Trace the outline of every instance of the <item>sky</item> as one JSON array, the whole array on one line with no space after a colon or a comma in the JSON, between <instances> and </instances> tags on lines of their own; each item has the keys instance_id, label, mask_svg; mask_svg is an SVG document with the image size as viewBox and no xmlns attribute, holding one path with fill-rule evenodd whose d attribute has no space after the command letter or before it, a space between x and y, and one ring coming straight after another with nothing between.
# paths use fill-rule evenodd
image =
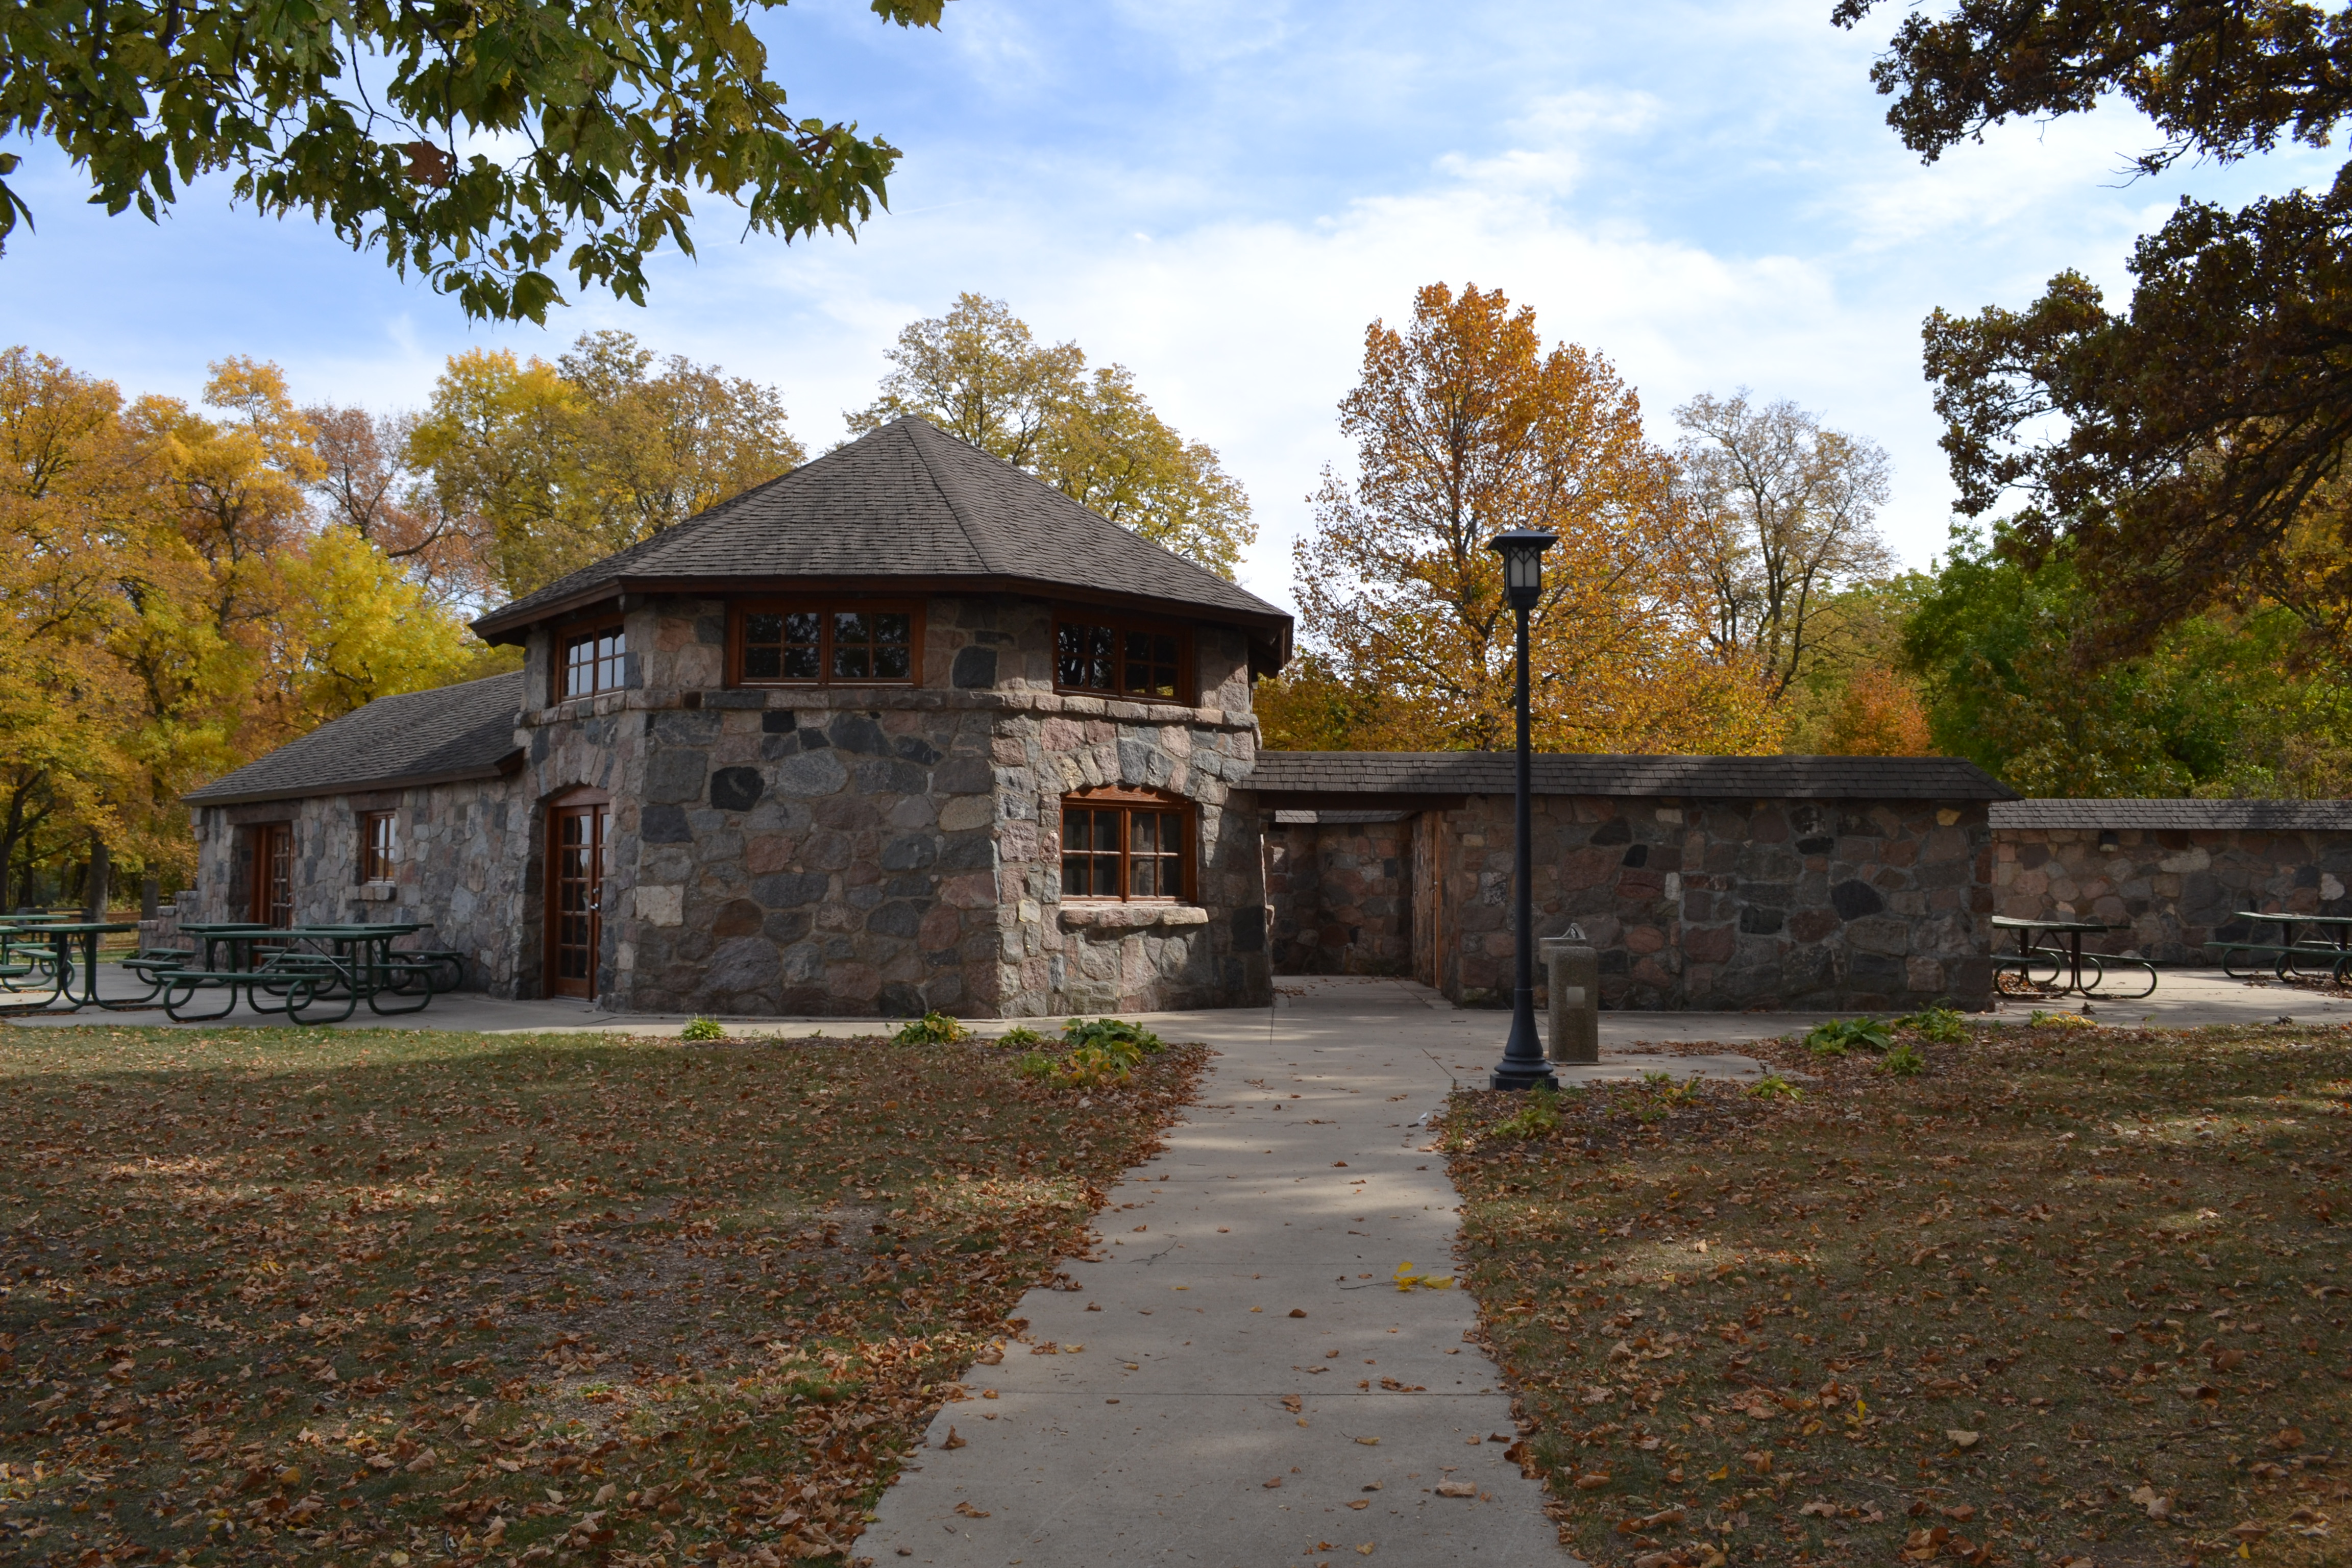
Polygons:
<instances>
[{"instance_id":1,"label":"sky","mask_svg":"<svg viewBox=\"0 0 2352 1568\"><path fill-rule=\"evenodd\" d=\"M160 225L86 205L87 183L54 147L0 142L27 156L13 183L35 214L0 258L0 341L27 344L125 389L196 397L210 361L244 353L280 364L299 399L392 409L422 405L448 355L484 344L553 357L582 331L608 327L781 389L796 435L814 451L841 437L843 412L869 402L897 331L971 290L1006 300L1039 335L1128 365L1165 419L1213 447L1251 494L1261 534L1240 575L1258 594L1289 604L1291 542L1313 520L1307 498L1325 465L1350 471L1335 406L1356 380L1367 323L1407 318L1418 285L1477 283L1534 308L1545 335L1601 352L1639 392L1651 438L1674 443L1673 409L1701 392L1785 398L1890 453L1894 492L1880 526L1905 562L1922 566L1947 541L1952 495L1919 363L1919 325L1932 310L2025 305L2070 266L2121 297L2130 246L2185 195L2230 203L2330 177L2337 155L2300 150L2141 180L2124 172L2156 136L2126 105L2046 124L2008 125L1927 165L1899 145L1867 77L1900 7L1850 33L1829 25L1830 3L1532 5L1524 0L952 0L939 31L887 26L859 0L803 0L758 22L795 113L856 121L904 150L884 211L853 238L744 239L728 205L705 197L696 258L659 257L646 308L582 294L541 327L470 323L456 303L301 219L265 219L232 205L225 180L198 182Z\"/></svg>"}]
</instances>

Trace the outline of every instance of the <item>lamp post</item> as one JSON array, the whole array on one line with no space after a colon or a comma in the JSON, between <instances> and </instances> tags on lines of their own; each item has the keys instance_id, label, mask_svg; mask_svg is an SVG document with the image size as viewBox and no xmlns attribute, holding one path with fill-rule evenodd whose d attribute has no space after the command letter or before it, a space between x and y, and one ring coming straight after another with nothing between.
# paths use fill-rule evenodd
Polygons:
<instances>
[{"instance_id":1,"label":"lamp post","mask_svg":"<svg viewBox=\"0 0 2352 1568\"><path fill-rule=\"evenodd\" d=\"M1527 1089L1556 1081L1540 1045L1533 1006L1533 940L1532 936L1528 616L1541 597L1541 554L1558 540L1556 535L1541 530L1515 529L1495 536L1487 545L1503 558L1507 599L1516 616L1517 657L1515 704L1517 723L1515 842L1516 971L1512 1025L1504 1055L1490 1081L1496 1089Z\"/></svg>"}]
</instances>

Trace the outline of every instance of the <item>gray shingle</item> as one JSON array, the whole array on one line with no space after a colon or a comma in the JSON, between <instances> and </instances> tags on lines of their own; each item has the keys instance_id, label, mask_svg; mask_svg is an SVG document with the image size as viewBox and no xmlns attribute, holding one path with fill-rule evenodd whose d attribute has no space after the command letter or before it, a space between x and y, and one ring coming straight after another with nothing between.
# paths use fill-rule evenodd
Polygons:
<instances>
[{"instance_id":1,"label":"gray shingle","mask_svg":"<svg viewBox=\"0 0 2352 1568\"><path fill-rule=\"evenodd\" d=\"M1990 809L1994 828L2033 829L2197 831L2352 831L2352 800L2201 800L2175 798L2077 799L2070 798L2032 798L1999 803Z\"/></svg>"},{"instance_id":2,"label":"gray shingle","mask_svg":"<svg viewBox=\"0 0 2352 1568\"><path fill-rule=\"evenodd\" d=\"M602 590L626 587L658 591L662 583L785 578L963 578L1078 589L1199 614L1217 615L1262 628L1286 650L1291 619L1286 613L1196 564L1106 521L1023 470L914 418L903 418L688 519L673 529L582 569L482 617L475 628L487 637L513 630Z\"/></svg>"},{"instance_id":3,"label":"gray shingle","mask_svg":"<svg viewBox=\"0 0 2352 1568\"><path fill-rule=\"evenodd\" d=\"M1959 759L1822 756L1645 756L1591 754L1538 754L1530 761L1535 793L1551 795L1716 798L2008 800L2012 793L1974 765ZM1515 791L1515 756L1507 752L1263 752L1244 786L1256 791L1311 794L1497 795Z\"/></svg>"},{"instance_id":4,"label":"gray shingle","mask_svg":"<svg viewBox=\"0 0 2352 1568\"><path fill-rule=\"evenodd\" d=\"M346 793L364 789L497 775L518 752L515 734L524 687L524 675L514 672L445 688L380 698L184 796L192 805L222 805Z\"/></svg>"}]
</instances>

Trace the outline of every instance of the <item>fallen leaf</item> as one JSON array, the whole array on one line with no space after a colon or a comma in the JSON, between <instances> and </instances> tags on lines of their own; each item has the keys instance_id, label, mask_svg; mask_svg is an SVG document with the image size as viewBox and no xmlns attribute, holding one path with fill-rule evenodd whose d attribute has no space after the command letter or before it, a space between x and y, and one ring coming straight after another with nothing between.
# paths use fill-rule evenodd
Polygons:
<instances>
[{"instance_id":1,"label":"fallen leaf","mask_svg":"<svg viewBox=\"0 0 2352 1568\"><path fill-rule=\"evenodd\" d=\"M1293 1308L1286 1316L1293 1319L1302 1319L1307 1316L1307 1312L1302 1309Z\"/></svg>"},{"instance_id":2,"label":"fallen leaf","mask_svg":"<svg viewBox=\"0 0 2352 1568\"><path fill-rule=\"evenodd\" d=\"M1284 1484L1281 1477L1277 1476L1262 1483L1263 1488L1266 1489L1278 1489Z\"/></svg>"},{"instance_id":3,"label":"fallen leaf","mask_svg":"<svg viewBox=\"0 0 2352 1568\"><path fill-rule=\"evenodd\" d=\"M1595 1490L1609 1485L1611 1478L1605 1474L1593 1474L1589 1473L1578 1477L1573 1484L1579 1490Z\"/></svg>"},{"instance_id":4,"label":"fallen leaf","mask_svg":"<svg viewBox=\"0 0 2352 1568\"><path fill-rule=\"evenodd\" d=\"M943 1449L952 1450L968 1446L968 1440L961 1437L953 1426L950 1426L949 1432L941 1446Z\"/></svg>"},{"instance_id":5,"label":"fallen leaf","mask_svg":"<svg viewBox=\"0 0 2352 1568\"><path fill-rule=\"evenodd\" d=\"M1978 1446L1981 1436L1980 1433L1971 1430L1948 1429L1945 1434L1956 1448L1965 1451Z\"/></svg>"},{"instance_id":6,"label":"fallen leaf","mask_svg":"<svg viewBox=\"0 0 2352 1568\"><path fill-rule=\"evenodd\" d=\"M1838 1506L1824 1500L1816 1499L1801 1506L1799 1510L1800 1516L1815 1516L1826 1519L1837 1517Z\"/></svg>"},{"instance_id":7,"label":"fallen leaf","mask_svg":"<svg viewBox=\"0 0 2352 1568\"><path fill-rule=\"evenodd\" d=\"M1475 1498L1477 1493L1477 1487L1471 1482L1448 1480L1441 1482L1434 1489L1436 1495L1448 1498Z\"/></svg>"},{"instance_id":8,"label":"fallen leaf","mask_svg":"<svg viewBox=\"0 0 2352 1568\"><path fill-rule=\"evenodd\" d=\"M969 1500L960 1500L955 1506L953 1511L961 1516L976 1519L984 1519L992 1516L989 1511L975 1509Z\"/></svg>"}]
</instances>

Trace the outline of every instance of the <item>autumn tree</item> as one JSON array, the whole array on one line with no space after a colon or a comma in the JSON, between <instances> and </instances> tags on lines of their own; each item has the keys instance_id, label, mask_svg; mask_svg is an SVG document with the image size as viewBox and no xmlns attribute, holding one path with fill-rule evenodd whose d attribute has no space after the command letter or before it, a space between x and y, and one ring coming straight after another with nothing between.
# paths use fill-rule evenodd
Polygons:
<instances>
[{"instance_id":1,"label":"autumn tree","mask_svg":"<svg viewBox=\"0 0 2352 1568\"><path fill-rule=\"evenodd\" d=\"M2324 185L2263 197L2238 209L2187 199L2134 249L2130 299L2118 310L2081 273L2062 272L2033 304L1930 316L1926 359L1964 513L1980 517L2013 497L2023 503L1998 537L2024 563L2063 558L2090 585L2088 653L2145 653L2168 626L2210 607L2251 612L2254 594L2291 609L2339 648L2352 638L2352 513L2332 491L2352 441L2352 364L2342 350L2352 311L2352 165ZM2080 113L2117 96L2148 117L2162 140L2136 161L2151 174L2184 160L2235 161L2289 141L2324 147L2352 106L2346 14L2294 0L2259 5L2046 5L2038 0L1969 0L1942 16L1909 15L1872 73L1903 142L1927 161L2003 121ZM1854 26L1877 0L1840 0L1836 22ZM2307 548L2315 531L2332 548Z\"/></svg>"},{"instance_id":2,"label":"autumn tree","mask_svg":"<svg viewBox=\"0 0 2352 1568\"><path fill-rule=\"evenodd\" d=\"M895 418L914 416L1025 469L1097 513L1230 579L1256 534L1246 493L1206 444L1187 440L1158 416L1122 364L1087 368L1087 355L1073 342L1042 346L1004 302L965 292L945 316L913 322L900 331L875 403L845 416L852 435L866 433Z\"/></svg>"},{"instance_id":3,"label":"autumn tree","mask_svg":"<svg viewBox=\"0 0 2352 1568\"><path fill-rule=\"evenodd\" d=\"M804 457L776 390L674 355L663 359L623 331L584 333L555 363L503 351L476 350L451 358L426 409L407 431L404 463L430 478L431 507L484 560L499 591L509 599L670 527L707 507L795 467Z\"/></svg>"},{"instance_id":4,"label":"autumn tree","mask_svg":"<svg viewBox=\"0 0 2352 1568\"><path fill-rule=\"evenodd\" d=\"M481 603L495 587L491 542L484 536L478 515L444 509L430 477L410 467L411 439L420 416L413 412L375 413L362 407L329 404L306 406L301 412L311 426L320 471L310 485L314 509L324 521L340 524L373 544L435 603L467 605Z\"/></svg>"},{"instance_id":5,"label":"autumn tree","mask_svg":"<svg viewBox=\"0 0 2352 1568\"><path fill-rule=\"evenodd\" d=\"M484 16L413 6L280 7L249 0L20 0L0 10L0 133L48 138L89 178L94 204L157 219L201 174L228 173L233 199L275 217L307 212L358 251L380 246L395 270L417 272L478 318L540 320L563 298L553 272L568 268L579 283L643 304L646 259L666 243L693 254L691 197L704 192L734 206L730 226L791 238L824 229L852 232L885 197L898 150L845 122L793 116L745 5L681 5L630 0L562 0ZM938 26L945 0L870 0L875 15L899 26ZM0 180L0 243L29 212L21 195ZM18 155L0 153L0 177L16 169Z\"/></svg>"},{"instance_id":6,"label":"autumn tree","mask_svg":"<svg viewBox=\"0 0 2352 1568\"><path fill-rule=\"evenodd\" d=\"M1366 749L1499 749L1511 743L1513 632L1497 560L1486 542L1506 528L1544 528L1559 533L1530 630L1537 743L1546 751L1754 752L1769 749L1775 735L1751 662L1708 646L1708 616L1671 457L1644 437L1637 396L1601 356L1570 343L1545 347L1533 313L1496 291L1434 284L1417 291L1412 321L1402 331L1377 321L1368 329L1360 382L1340 405L1341 427L1358 447L1354 480L1325 471L1313 531L1294 547L1304 638L1344 679L1380 692L1349 742Z\"/></svg>"},{"instance_id":7,"label":"autumn tree","mask_svg":"<svg viewBox=\"0 0 2352 1568\"><path fill-rule=\"evenodd\" d=\"M1686 435L1677 453L1695 561L1712 605L1707 636L1720 657L1753 661L1776 705L1816 664L1852 661L1858 650L1838 634L1842 624L1830 606L1839 592L1885 574L1894 560L1875 529L1875 514L1888 496L1888 460L1874 443L1823 426L1818 418L1787 401L1757 405L1743 387L1727 399L1703 394L1675 412Z\"/></svg>"},{"instance_id":8,"label":"autumn tree","mask_svg":"<svg viewBox=\"0 0 2352 1568\"><path fill-rule=\"evenodd\" d=\"M101 892L109 859L136 869L184 868L191 859L181 795L189 788L375 696L470 678L512 659L483 647L360 529L316 511L309 488L323 476L313 428L275 366L236 358L215 363L201 407L151 395L126 405L114 386L18 347L0 359L0 866L40 839L52 854L79 843Z\"/></svg>"}]
</instances>

